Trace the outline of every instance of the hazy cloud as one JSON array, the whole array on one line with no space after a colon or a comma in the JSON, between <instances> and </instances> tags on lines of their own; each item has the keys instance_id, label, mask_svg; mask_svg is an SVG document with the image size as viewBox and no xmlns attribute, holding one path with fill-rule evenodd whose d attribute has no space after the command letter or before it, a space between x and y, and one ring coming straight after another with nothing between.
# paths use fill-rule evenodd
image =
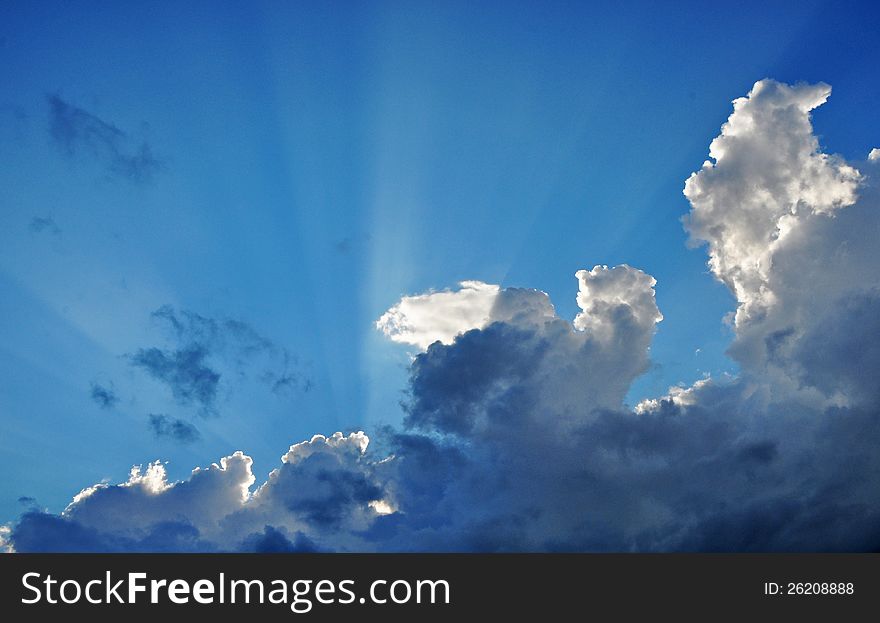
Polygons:
<instances>
[{"instance_id":1,"label":"hazy cloud","mask_svg":"<svg viewBox=\"0 0 880 623\"><path fill-rule=\"evenodd\" d=\"M149 181L162 167L162 163L153 155L152 149L147 142L136 143L131 137L114 125L81 108L67 102L57 95L49 95L48 99L49 113L49 131L54 142L69 157L85 154L99 161L112 173L137 182Z\"/></svg>"},{"instance_id":2,"label":"hazy cloud","mask_svg":"<svg viewBox=\"0 0 880 623\"><path fill-rule=\"evenodd\" d=\"M107 387L97 383L92 383L90 387L90 395L93 401L102 408L107 409L113 408L119 401L119 399L112 387Z\"/></svg>"},{"instance_id":3,"label":"hazy cloud","mask_svg":"<svg viewBox=\"0 0 880 623\"><path fill-rule=\"evenodd\" d=\"M206 364L209 352L203 345L193 344L177 350L165 351L158 348L139 349L131 358L132 365L142 368L154 378L166 384L177 401L185 405L196 403L207 409L213 408L221 375Z\"/></svg>"},{"instance_id":4,"label":"hazy cloud","mask_svg":"<svg viewBox=\"0 0 880 623\"><path fill-rule=\"evenodd\" d=\"M275 393L281 395L296 391L307 391L311 384L298 368L296 358L286 350L260 334L245 322L235 319L216 319L186 310L177 310L166 304L152 313L152 317L165 332L172 346L141 348L129 356L131 364L147 372L150 376L166 385L178 403L184 405L195 405L206 411L214 410L225 378L229 383L237 382L253 370L257 370L254 379Z\"/></svg>"},{"instance_id":5,"label":"hazy cloud","mask_svg":"<svg viewBox=\"0 0 880 623\"><path fill-rule=\"evenodd\" d=\"M191 443L200 439L200 434L197 428L193 425L183 420L176 418L172 418L166 415L160 414L149 414L149 425L151 429L156 437L167 437L172 439L181 443Z\"/></svg>"},{"instance_id":6,"label":"hazy cloud","mask_svg":"<svg viewBox=\"0 0 880 623\"><path fill-rule=\"evenodd\" d=\"M55 221L53 217L49 216L44 217L34 216L29 224L28 228L31 233L36 234L45 232L56 236L61 234L61 230Z\"/></svg>"}]
</instances>

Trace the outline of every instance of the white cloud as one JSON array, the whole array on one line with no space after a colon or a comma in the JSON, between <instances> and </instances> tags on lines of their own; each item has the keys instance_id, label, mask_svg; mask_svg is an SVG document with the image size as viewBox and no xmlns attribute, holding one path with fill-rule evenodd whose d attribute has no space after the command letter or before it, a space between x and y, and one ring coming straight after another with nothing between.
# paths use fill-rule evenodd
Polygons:
<instances>
[{"instance_id":1,"label":"white cloud","mask_svg":"<svg viewBox=\"0 0 880 623\"><path fill-rule=\"evenodd\" d=\"M808 216L816 214L829 215L855 202L861 176L857 170L839 158L822 153L812 130L810 111L825 103L832 89L826 84L789 86L769 79L756 83L748 95L734 100L734 111L710 146L710 160L686 181L684 192L692 207L685 224L693 239L708 243L710 268L717 277L729 286L739 302L736 318L737 326L762 314L776 299L770 275L776 250Z\"/></svg>"},{"instance_id":2,"label":"white cloud","mask_svg":"<svg viewBox=\"0 0 880 623\"><path fill-rule=\"evenodd\" d=\"M99 484L80 493L62 514L87 528L110 529L116 536L130 538L141 538L155 524L170 520L182 520L198 530L201 537L209 539L218 538L222 533L221 521L229 514L244 507L249 498L249 489L255 480L252 470L252 459L241 452L236 452L207 468L196 468L188 480L169 484L165 466L158 462L150 464L147 469L133 468L128 480L118 485Z\"/></svg>"},{"instance_id":3,"label":"white cloud","mask_svg":"<svg viewBox=\"0 0 880 623\"><path fill-rule=\"evenodd\" d=\"M478 281L463 281L458 290L445 290L404 297L377 320L376 327L395 342L411 344L424 351L433 343L451 344L457 336L473 329L481 329L493 322L507 322L521 325L538 324L555 318L555 311L546 293L536 290L516 288L506 288Z\"/></svg>"},{"instance_id":4,"label":"white cloud","mask_svg":"<svg viewBox=\"0 0 880 623\"><path fill-rule=\"evenodd\" d=\"M591 270L581 270L576 273L579 283L578 304L582 311L575 318L574 325L577 329L584 330L602 340L608 340L613 336L618 309L623 306L630 310L636 323L647 331L649 335L653 333L653 326L663 318L656 305L654 291L656 280L642 271L623 265L612 268L597 265Z\"/></svg>"},{"instance_id":5,"label":"white cloud","mask_svg":"<svg viewBox=\"0 0 880 623\"><path fill-rule=\"evenodd\" d=\"M14 553L14 548L11 543L10 539L11 531L11 526L0 526L0 553Z\"/></svg>"},{"instance_id":6,"label":"white cloud","mask_svg":"<svg viewBox=\"0 0 880 623\"><path fill-rule=\"evenodd\" d=\"M871 290L880 286L880 258L876 243L880 222L878 192L874 180L838 156L821 153L810 122L810 111L827 101L831 88L824 84L787 86L770 80L758 81L748 96L734 101L734 111L710 146L710 155L715 159L689 178L684 191L693 208L685 221L693 238L708 242L711 269L731 290L739 302L734 325L736 338L729 351L742 367L744 375L756 382L756 392L767 401L796 400L805 405L852 405L869 398L869 389L855 370L848 372L843 359L834 354L833 361L819 361L833 356L829 349L852 350L855 345L843 346L847 337L829 327L853 321L847 332L874 330L862 319L845 320L846 313L867 315ZM819 372L819 366L834 372Z\"/></svg>"},{"instance_id":7,"label":"white cloud","mask_svg":"<svg viewBox=\"0 0 880 623\"><path fill-rule=\"evenodd\" d=\"M413 345L422 350L437 341L448 345L458 335L469 330L484 327L488 322L500 290L499 286L476 281L463 281L458 290L448 290L404 297L377 320L376 327L394 341Z\"/></svg>"},{"instance_id":8,"label":"white cloud","mask_svg":"<svg viewBox=\"0 0 880 623\"><path fill-rule=\"evenodd\" d=\"M873 148L869 153L868 158L871 162L872 161L880 160L880 149L876 148Z\"/></svg>"},{"instance_id":9,"label":"white cloud","mask_svg":"<svg viewBox=\"0 0 880 623\"><path fill-rule=\"evenodd\" d=\"M187 480L168 482L165 466L157 461L144 469L134 467L127 481L114 485L103 483L88 488L76 496L59 518L62 524L39 525L46 515L30 514L34 529L29 532L19 526L17 537L26 550L33 550L46 529L66 529L66 548L77 551L93 549L161 549L162 540L177 539L175 547L190 550L233 550L268 526L285 534L310 534L334 549L364 548L355 532L365 529L376 516L395 513L393 502L372 480L372 464L362 458L370 441L362 431L344 436L341 432L330 436L316 435L310 440L295 444L281 458L281 463L255 491L251 458L239 451L204 469L196 468ZM0 548L12 548L10 529L0 530Z\"/></svg>"},{"instance_id":10,"label":"white cloud","mask_svg":"<svg viewBox=\"0 0 880 623\"><path fill-rule=\"evenodd\" d=\"M658 410L662 408L664 402L681 407L691 406L696 404L699 390L707 386L712 382L710 378L698 379L691 387L677 386L669 387L667 395L657 398L651 398L640 401L634 408L635 413L639 414L643 414Z\"/></svg>"}]
</instances>

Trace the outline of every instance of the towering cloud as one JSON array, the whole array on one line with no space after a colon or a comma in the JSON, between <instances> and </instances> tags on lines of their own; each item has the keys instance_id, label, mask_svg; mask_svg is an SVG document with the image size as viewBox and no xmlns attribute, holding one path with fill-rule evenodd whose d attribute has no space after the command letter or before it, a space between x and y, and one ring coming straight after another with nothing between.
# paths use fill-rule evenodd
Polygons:
<instances>
[{"instance_id":1,"label":"towering cloud","mask_svg":"<svg viewBox=\"0 0 880 623\"><path fill-rule=\"evenodd\" d=\"M737 325L759 316L776 300L770 273L775 253L802 222L814 215L829 215L855 202L860 173L840 159L820 152L810 122L809 112L824 103L832 91L826 84L790 86L763 79L756 84L747 96L734 101L734 111L710 146L710 160L688 179L683 191L693 206L686 223L694 238L708 242L710 256L709 265L715 275L730 287L740 303L737 313Z\"/></svg>"},{"instance_id":2,"label":"towering cloud","mask_svg":"<svg viewBox=\"0 0 880 623\"><path fill-rule=\"evenodd\" d=\"M650 551L877 550L880 544L880 395L874 376L880 368L880 208L877 158L854 164L819 151L809 113L829 97L827 85L784 85L765 79L734 104L734 112L710 146L710 160L686 182L685 193L692 206L686 224L694 240L708 244L710 270L735 293L738 304L731 355L741 364L741 376L721 382L709 379L627 409L622 402L631 382L648 367L650 342L661 316L654 299L654 278L627 265L578 271L578 315L571 321L559 317L545 293L465 281L459 289L405 297L376 323L391 339L420 348L411 363L403 429L381 431L375 445L362 433L319 436L290 447L278 468L256 489L250 458L238 452L178 483L169 483L161 463L134 470L125 484L92 486L80 493L60 516L27 512L4 538L18 550L457 550L579 550Z\"/></svg>"},{"instance_id":3,"label":"towering cloud","mask_svg":"<svg viewBox=\"0 0 880 623\"><path fill-rule=\"evenodd\" d=\"M709 149L715 163L708 162L687 181L684 192L693 206L686 222L693 238L708 243L711 271L730 288L737 298L736 339L730 350L751 380L768 374L774 381L762 384L767 393L778 399L797 394L801 401L845 405L873 399L865 374L876 361L874 339L877 333L871 309L876 302L880 259L876 246L879 224L875 161L865 162L862 172L840 158L820 152L810 123L810 111L827 101L831 88L824 84L788 86L768 79L758 82L747 97L734 101L734 111ZM851 364L854 360L860 362L858 373Z\"/></svg>"}]
</instances>

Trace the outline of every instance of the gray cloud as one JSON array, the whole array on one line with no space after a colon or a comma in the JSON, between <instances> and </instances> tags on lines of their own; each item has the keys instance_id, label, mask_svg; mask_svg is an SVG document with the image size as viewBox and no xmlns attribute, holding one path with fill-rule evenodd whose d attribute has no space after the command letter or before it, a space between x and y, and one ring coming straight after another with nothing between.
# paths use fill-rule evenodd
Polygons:
<instances>
[{"instance_id":1,"label":"gray cloud","mask_svg":"<svg viewBox=\"0 0 880 623\"><path fill-rule=\"evenodd\" d=\"M57 95L49 95L48 99L49 115L49 129L52 139L65 155L72 157L85 154L101 162L109 172L135 182L147 182L162 168L162 164L153 154L151 146L145 141L138 144L119 128L83 109L70 104Z\"/></svg>"},{"instance_id":2,"label":"gray cloud","mask_svg":"<svg viewBox=\"0 0 880 623\"><path fill-rule=\"evenodd\" d=\"M180 419L161 414L149 414L149 426L156 437L167 437L181 443L191 443L199 440L201 436L197 428L192 424Z\"/></svg>"},{"instance_id":3,"label":"gray cloud","mask_svg":"<svg viewBox=\"0 0 880 623\"><path fill-rule=\"evenodd\" d=\"M295 533L291 539L284 531L267 525L261 533L253 533L244 540L241 546L241 550L246 552L265 553L312 553L321 551L313 541L300 532Z\"/></svg>"}]
</instances>

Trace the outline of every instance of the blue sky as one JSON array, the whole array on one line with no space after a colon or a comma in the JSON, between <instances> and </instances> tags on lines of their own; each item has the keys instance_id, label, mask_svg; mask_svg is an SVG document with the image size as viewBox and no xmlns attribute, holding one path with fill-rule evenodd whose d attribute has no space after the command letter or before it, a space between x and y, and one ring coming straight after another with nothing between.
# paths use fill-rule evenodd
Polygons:
<instances>
[{"instance_id":1,"label":"blue sky","mask_svg":"<svg viewBox=\"0 0 880 623\"><path fill-rule=\"evenodd\" d=\"M683 181L705 161L709 142L730 113L730 103L762 78L833 84L832 103L813 114L814 129L825 151L861 159L879 140L863 129L880 127L880 11L869 3L811 2L704 3L363 3L39 3L7 2L0 9L0 447L7 459L0 487L0 522L12 520L31 503L57 512L87 483L124 480L131 465L162 458L174 478L245 447L262 479L292 442L322 434L398 424L411 354L376 331L373 323L403 295L450 287L465 279L545 290L564 319L576 316L576 269L627 263L657 278L657 304L664 316L651 349L652 367L629 391L631 405L675 385L738 370L725 353L732 336L721 320L737 303L707 270L705 250L688 248L680 219L688 210ZM272 346L255 353L233 340L222 347L223 385L210 404L182 400L135 363L142 349L185 349L156 311L165 306L222 323L239 320ZM90 142L53 135L53 100L92 130ZM197 426L200 439L186 443L150 429L150 413ZM286 392L273 391L260 375L284 367L295 381ZM102 406L92 388L110 388L117 400Z\"/></svg>"}]
</instances>

